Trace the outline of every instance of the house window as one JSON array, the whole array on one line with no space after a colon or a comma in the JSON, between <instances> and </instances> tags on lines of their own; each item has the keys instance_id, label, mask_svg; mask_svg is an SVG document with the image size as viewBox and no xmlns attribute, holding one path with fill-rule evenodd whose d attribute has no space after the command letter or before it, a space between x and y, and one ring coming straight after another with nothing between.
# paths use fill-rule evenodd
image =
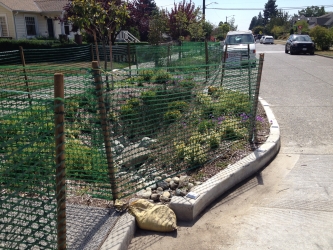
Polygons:
<instances>
[{"instance_id":1,"label":"house window","mask_svg":"<svg viewBox=\"0 0 333 250\"><path fill-rule=\"evenodd\" d=\"M0 16L0 37L7 37L9 36L7 26L6 17L4 16Z\"/></svg>"},{"instance_id":2,"label":"house window","mask_svg":"<svg viewBox=\"0 0 333 250\"><path fill-rule=\"evenodd\" d=\"M66 22L68 21L64 22L64 26L65 34L70 35L70 26L68 22Z\"/></svg>"},{"instance_id":3,"label":"house window","mask_svg":"<svg viewBox=\"0 0 333 250\"><path fill-rule=\"evenodd\" d=\"M27 32L27 36L36 36L36 26L35 17L25 17L26 27Z\"/></svg>"}]
</instances>

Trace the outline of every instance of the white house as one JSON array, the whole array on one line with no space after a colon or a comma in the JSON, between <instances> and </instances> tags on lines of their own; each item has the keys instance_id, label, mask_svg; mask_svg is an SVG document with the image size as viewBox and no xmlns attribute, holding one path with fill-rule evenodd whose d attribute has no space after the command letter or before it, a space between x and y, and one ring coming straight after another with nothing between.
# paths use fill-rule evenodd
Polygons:
<instances>
[{"instance_id":1,"label":"white house","mask_svg":"<svg viewBox=\"0 0 333 250\"><path fill-rule=\"evenodd\" d=\"M66 34L71 38L75 36L71 31L71 27L69 24L59 21L63 14L63 8L68 2L68 0L0 0L0 37L6 37L14 39L32 38L41 36L58 38L60 34Z\"/></svg>"}]
</instances>

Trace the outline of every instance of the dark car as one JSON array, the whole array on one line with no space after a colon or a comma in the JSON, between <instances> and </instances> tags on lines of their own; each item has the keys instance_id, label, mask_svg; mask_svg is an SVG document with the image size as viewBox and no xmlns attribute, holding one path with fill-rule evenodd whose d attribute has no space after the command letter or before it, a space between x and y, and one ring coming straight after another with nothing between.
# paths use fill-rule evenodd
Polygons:
<instances>
[{"instance_id":1,"label":"dark car","mask_svg":"<svg viewBox=\"0 0 333 250\"><path fill-rule=\"evenodd\" d=\"M301 53L308 53L311 55L315 54L314 53L315 47L314 43L308 35L303 35L293 34L292 36L291 34L287 41L285 47L285 53L291 52L290 53L291 55Z\"/></svg>"}]
</instances>

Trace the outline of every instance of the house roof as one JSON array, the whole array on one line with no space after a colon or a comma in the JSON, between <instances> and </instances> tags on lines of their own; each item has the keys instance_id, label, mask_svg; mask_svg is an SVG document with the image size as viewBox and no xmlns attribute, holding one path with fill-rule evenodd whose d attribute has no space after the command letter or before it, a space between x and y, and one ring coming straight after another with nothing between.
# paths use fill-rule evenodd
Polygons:
<instances>
[{"instance_id":1,"label":"house roof","mask_svg":"<svg viewBox=\"0 0 333 250\"><path fill-rule=\"evenodd\" d=\"M329 12L331 13L328 13L324 15L317 18L318 22L319 25L326 26L331 26L333 23L333 12Z\"/></svg>"},{"instance_id":2,"label":"house roof","mask_svg":"<svg viewBox=\"0 0 333 250\"><path fill-rule=\"evenodd\" d=\"M0 0L0 4L1 4L9 9L13 11L37 12L39 12L37 13L43 12L62 11L64 6L67 4L68 0Z\"/></svg>"},{"instance_id":3,"label":"house roof","mask_svg":"<svg viewBox=\"0 0 333 250\"><path fill-rule=\"evenodd\" d=\"M64 7L68 2L68 0L35 0L35 2L38 6L42 12L43 12L62 11Z\"/></svg>"}]
</instances>

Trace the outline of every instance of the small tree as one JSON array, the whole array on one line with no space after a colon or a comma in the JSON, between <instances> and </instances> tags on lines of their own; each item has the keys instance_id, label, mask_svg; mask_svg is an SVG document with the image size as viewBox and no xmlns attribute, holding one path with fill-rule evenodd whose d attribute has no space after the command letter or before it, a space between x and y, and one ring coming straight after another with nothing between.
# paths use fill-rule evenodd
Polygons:
<instances>
[{"instance_id":1,"label":"small tree","mask_svg":"<svg viewBox=\"0 0 333 250\"><path fill-rule=\"evenodd\" d=\"M310 32L310 35L313 39L317 46L318 45L321 49L322 50L328 50L332 42L332 37L328 29L324 27L316 25Z\"/></svg>"},{"instance_id":2,"label":"small tree","mask_svg":"<svg viewBox=\"0 0 333 250\"><path fill-rule=\"evenodd\" d=\"M282 35L284 30L282 26L274 26L271 31L271 32L274 36L276 38L280 35Z\"/></svg>"},{"instance_id":3,"label":"small tree","mask_svg":"<svg viewBox=\"0 0 333 250\"><path fill-rule=\"evenodd\" d=\"M308 34L310 30L309 31L309 26L306 20L301 20L297 22L296 21L295 25L297 29L298 32L298 27L301 26L302 26L301 33L306 34Z\"/></svg>"},{"instance_id":4,"label":"small tree","mask_svg":"<svg viewBox=\"0 0 333 250\"><path fill-rule=\"evenodd\" d=\"M149 23L149 29L148 40L151 44L158 45L163 39L162 35L168 31L168 19L167 14L165 10L160 10L151 17Z\"/></svg>"}]
</instances>

